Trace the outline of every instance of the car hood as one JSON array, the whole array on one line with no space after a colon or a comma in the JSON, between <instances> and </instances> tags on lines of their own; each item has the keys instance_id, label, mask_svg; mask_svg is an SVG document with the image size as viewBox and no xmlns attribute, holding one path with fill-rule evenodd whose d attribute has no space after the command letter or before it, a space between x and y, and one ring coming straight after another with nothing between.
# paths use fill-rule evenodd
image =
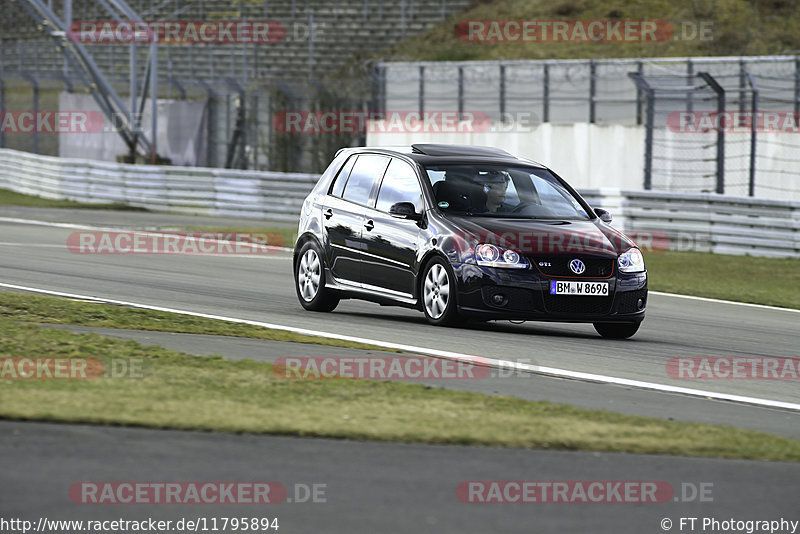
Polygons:
<instances>
[{"instance_id":1,"label":"car hood","mask_svg":"<svg viewBox=\"0 0 800 534\"><path fill-rule=\"evenodd\" d=\"M516 250L526 255L569 254L586 254L594 256L615 257L622 252L637 245L631 239L598 219L585 221L517 219L501 217L467 216L456 216L449 215L445 217L454 227L454 232L471 243L485 242Z\"/></svg>"}]
</instances>

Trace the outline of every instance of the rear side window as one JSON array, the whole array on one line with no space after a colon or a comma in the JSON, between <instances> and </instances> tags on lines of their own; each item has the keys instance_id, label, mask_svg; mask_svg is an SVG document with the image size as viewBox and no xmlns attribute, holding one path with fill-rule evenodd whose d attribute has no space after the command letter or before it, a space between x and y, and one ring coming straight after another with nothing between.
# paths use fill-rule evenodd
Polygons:
<instances>
[{"instance_id":1,"label":"rear side window","mask_svg":"<svg viewBox=\"0 0 800 534\"><path fill-rule=\"evenodd\" d=\"M335 180L333 187L330 194L337 197L341 197L345 186L353 166L358 156L355 155L350 157L340 171Z\"/></svg>"},{"instance_id":2,"label":"rear side window","mask_svg":"<svg viewBox=\"0 0 800 534\"><path fill-rule=\"evenodd\" d=\"M421 189L414 169L406 162L393 158L387 170L380 189L377 199L376 209L387 212L393 204L401 202L408 202L413 203L418 212L421 202Z\"/></svg>"},{"instance_id":3,"label":"rear side window","mask_svg":"<svg viewBox=\"0 0 800 534\"><path fill-rule=\"evenodd\" d=\"M368 204L371 192L376 182L381 179L387 166L389 158L384 156L369 154L361 154L355 163L345 186L342 198L359 204L366 205Z\"/></svg>"}]
</instances>

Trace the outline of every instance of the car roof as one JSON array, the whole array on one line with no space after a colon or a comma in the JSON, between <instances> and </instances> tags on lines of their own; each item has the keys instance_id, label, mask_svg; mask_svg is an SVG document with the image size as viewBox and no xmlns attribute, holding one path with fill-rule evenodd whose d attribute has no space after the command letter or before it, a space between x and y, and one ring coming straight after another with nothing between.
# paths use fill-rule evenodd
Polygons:
<instances>
[{"instance_id":1,"label":"car roof","mask_svg":"<svg viewBox=\"0 0 800 534\"><path fill-rule=\"evenodd\" d=\"M492 147L448 144L414 144L410 146L369 147L355 147L340 150L337 155L344 151L350 151L354 153L363 152L378 152L404 156L416 161L424 166L435 164L477 164L496 163L506 165L520 165L520 164L545 168L543 164L524 158L519 158L501 149Z\"/></svg>"}]
</instances>

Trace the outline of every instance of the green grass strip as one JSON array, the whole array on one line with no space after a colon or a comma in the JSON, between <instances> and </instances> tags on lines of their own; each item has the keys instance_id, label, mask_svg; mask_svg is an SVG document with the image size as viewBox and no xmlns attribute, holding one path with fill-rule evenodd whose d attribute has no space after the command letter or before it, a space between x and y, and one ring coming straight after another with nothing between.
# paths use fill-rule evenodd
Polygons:
<instances>
[{"instance_id":1,"label":"green grass strip","mask_svg":"<svg viewBox=\"0 0 800 534\"><path fill-rule=\"evenodd\" d=\"M659 419L580 409L571 406L433 388L413 384L366 380L285 380L275 376L269 363L224 360L220 357L195 357L157 347L144 347L134 342L4 320L0 322L0 353L4 357L32 357L98 358L108 367L114 362L140 361L141 377L116 376L82 380L36 380L0 379L0 417L9 419L138 426L159 428L406 442L702 456L790 461L800 461L800 441L729 427L672 422Z\"/></svg>"}]
</instances>

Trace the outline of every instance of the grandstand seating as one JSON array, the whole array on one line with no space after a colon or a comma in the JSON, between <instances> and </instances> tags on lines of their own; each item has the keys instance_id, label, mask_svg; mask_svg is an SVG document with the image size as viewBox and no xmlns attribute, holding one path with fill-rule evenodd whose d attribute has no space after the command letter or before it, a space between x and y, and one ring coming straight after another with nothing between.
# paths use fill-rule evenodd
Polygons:
<instances>
[{"instance_id":1,"label":"grandstand seating","mask_svg":"<svg viewBox=\"0 0 800 534\"><path fill-rule=\"evenodd\" d=\"M449 17L471 4L470 0L405 0L403 18L403 2L380 0L179 0L129 0L130 5L146 20L276 20L287 28L286 40L272 44L167 44L159 47L159 67L162 77L169 75L179 79L201 78L207 80L231 78L241 82L270 79L288 82L308 80L309 74L309 42L306 36L309 18L311 13L317 29L313 45L313 78L318 80L335 73L348 65L361 66L358 61L390 47L407 36L418 34L442 20L443 4ZM62 70L63 60L55 45L34 22L16 0L0 0L3 12L7 14L0 22L0 59L6 73L22 70L42 73ZM100 68L114 80L121 82L128 78L128 47L124 45L92 44L88 47ZM110 20L109 15L96 0L74 0L72 20ZM61 1L55 0L53 6L57 14L61 14ZM145 59L146 47L140 47L141 62Z\"/></svg>"}]
</instances>

